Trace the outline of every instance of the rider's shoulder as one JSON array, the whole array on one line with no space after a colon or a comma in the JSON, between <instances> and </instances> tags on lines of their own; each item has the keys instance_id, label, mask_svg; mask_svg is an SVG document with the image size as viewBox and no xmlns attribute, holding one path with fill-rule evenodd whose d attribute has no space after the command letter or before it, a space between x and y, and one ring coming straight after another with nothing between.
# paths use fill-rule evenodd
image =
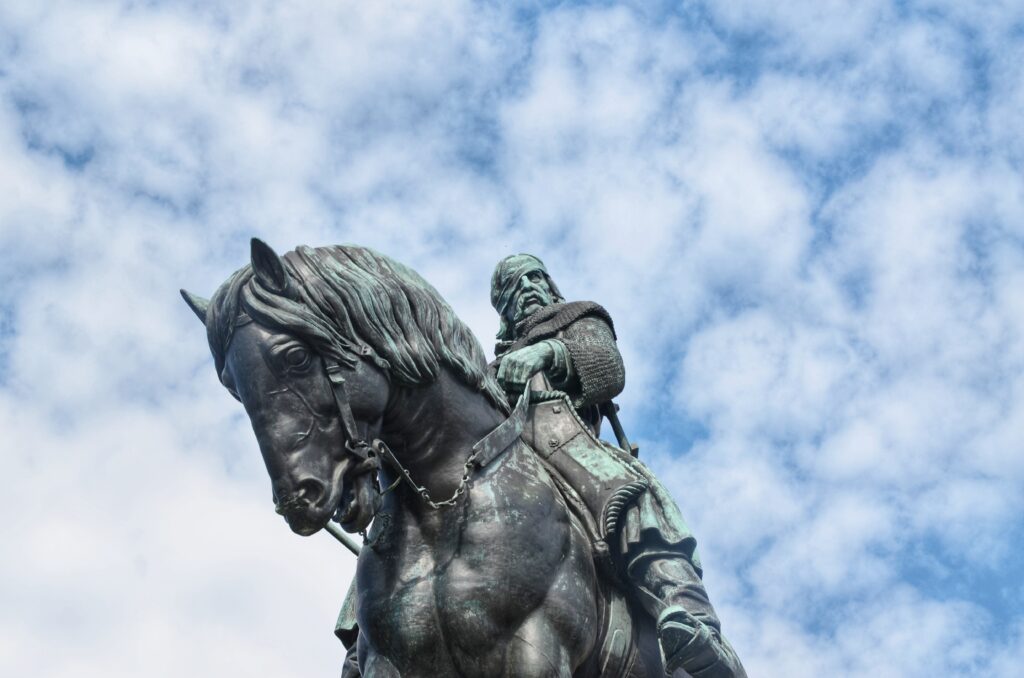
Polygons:
<instances>
[{"instance_id":1,"label":"rider's shoulder","mask_svg":"<svg viewBox=\"0 0 1024 678\"><path fill-rule=\"evenodd\" d=\"M560 323L563 327L582 319L587 318L596 318L605 322L609 326L614 336L614 325L610 313L601 305L592 301L575 301L561 304L565 309L558 312L557 317L561 318L563 322Z\"/></svg>"},{"instance_id":2,"label":"rider's shoulder","mask_svg":"<svg viewBox=\"0 0 1024 678\"><path fill-rule=\"evenodd\" d=\"M588 316L594 315L610 321L611 319L609 312L600 304L596 302L587 300L563 302L555 304L548 308L549 317L559 318L565 322Z\"/></svg>"}]
</instances>

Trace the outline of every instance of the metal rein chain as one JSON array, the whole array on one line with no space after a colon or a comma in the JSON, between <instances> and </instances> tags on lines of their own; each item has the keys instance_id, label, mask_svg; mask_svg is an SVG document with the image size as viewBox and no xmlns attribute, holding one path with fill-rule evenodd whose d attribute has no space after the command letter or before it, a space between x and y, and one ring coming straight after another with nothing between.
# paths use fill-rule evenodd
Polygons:
<instances>
[{"instance_id":1,"label":"metal rein chain","mask_svg":"<svg viewBox=\"0 0 1024 678\"><path fill-rule=\"evenodd\" d=\"M382 495L395 489L401 480L405 481L420 498L433 510L437 510L443 507L456 505L460 496L464 494L472 473L473 468L479 453L474 451L464 463L464 471L460 483L451 497L442 501L434 501L427 488L416 483L412 478L409 472L397 459L385 443L380 440L375 440L372 446L376 454L386 460L396 471L401 476L380 494Z\"/></svg>"},{"instance_id":2,"label":"metal rein chain","mask_svg":"<svg viewBox=\"0 0 1024 678\"><path fill-rule=\"evenodd\" d=\"M399 473L401 477L381 492L381 496L395 489L403 478L424 502L431 508L436 510L446 506L454 506L461 495L465 493L479 451L475 451L469 456L464 464L464 472L460 482L453 495L447 500L436 502L432 499L427 489L414 481L406 468L402 465L383 441L375 440L369 445L360 437L357 425L352 412L346 387L339 365L334 364L326 366L326 373L331 384L342 427L346 436L345 447L356 456L364 460L368 458L367 452L372 451L376 456L385 460ZM372 349L364 345L360 351L360 356L364 357L372 355Z\"/></svg>"}]
</instances>

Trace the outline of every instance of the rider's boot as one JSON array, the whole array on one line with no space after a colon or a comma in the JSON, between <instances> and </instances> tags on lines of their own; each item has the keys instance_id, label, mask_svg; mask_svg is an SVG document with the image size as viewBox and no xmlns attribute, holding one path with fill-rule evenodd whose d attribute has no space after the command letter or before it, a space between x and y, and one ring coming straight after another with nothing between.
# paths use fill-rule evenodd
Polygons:
<instances>
[{"instance_id":1,"label":"rider's boot","mask_svg":"<svg viewBox=\"0 0 1024 678\"><path fill-rule=\"evenodd\" d=\"M719 621L700 579L689 560L683 557L661 556L647 559L631 569L634 573L644 606L657 622L658 637L667 674L674 675L680 669L695 678L746 678L746 673L733 649L721 635Z\"/></svg>"}]
</instances>

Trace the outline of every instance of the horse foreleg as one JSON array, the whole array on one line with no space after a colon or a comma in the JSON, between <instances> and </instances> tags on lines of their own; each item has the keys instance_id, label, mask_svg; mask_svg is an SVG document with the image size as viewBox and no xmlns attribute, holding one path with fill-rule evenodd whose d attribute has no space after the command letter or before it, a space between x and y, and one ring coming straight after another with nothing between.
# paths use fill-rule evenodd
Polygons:
<instances>
[{"instance_id":1,"label":"horse foreleg","mask_svg":"<svg viewBox=\"0 0 1024 678\"><path fill-rule=\"evenodd\" d=\"M342 667L341 678L362 678L358 662L357 647L354 643L348 650Z\"/></svg>"}]
</instances>

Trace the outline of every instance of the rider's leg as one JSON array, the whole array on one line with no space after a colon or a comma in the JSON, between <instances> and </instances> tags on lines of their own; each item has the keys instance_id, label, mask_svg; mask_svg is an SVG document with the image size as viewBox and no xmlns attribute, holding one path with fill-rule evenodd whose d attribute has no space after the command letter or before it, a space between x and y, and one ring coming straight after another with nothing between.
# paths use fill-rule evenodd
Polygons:
<instances>
[{"instance_id":1,"label":"rider's leg","mask_svg":"<svg viewBox=\"0 0 1024 678\"><path fill-rule=\"evenodd\" d=\"M631 577L641 591L643 604L655 620L668 608L675 606L682 607L716 630L720 629L720 623L710 601L701 579L688 559L680 555L659 554L654 556L641 557L631 564L630 571Z\"/></svg>"},{"instance_id":2,"label":"rider's leg","mask_svg":"<svg viewBox=\"0 0 1024 678\"><path fill-rule=\"evenodd\" d=\"M657 622L658 633L667 670L670 674L678 668L686 670L690 675L711 678L742 677L746 674L736 654L720 632L721 626L700 578L688 559L680 555L659 554L652 557L641 558L631 564L629 569L643 605Z\"/></svg>"}]
</instances>

